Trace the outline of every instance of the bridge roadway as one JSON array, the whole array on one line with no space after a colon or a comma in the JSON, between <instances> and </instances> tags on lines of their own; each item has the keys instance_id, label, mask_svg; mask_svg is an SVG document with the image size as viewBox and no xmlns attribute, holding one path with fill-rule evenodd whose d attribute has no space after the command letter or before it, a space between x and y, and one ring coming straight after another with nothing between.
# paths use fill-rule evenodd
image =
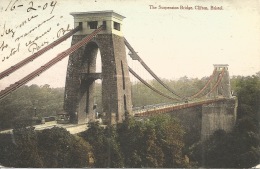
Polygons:
<instances>
[{"instance_id":1,"label":"bridge roadway","mask_svg":"<svg viewBox=\"0 0 260 169\"><path fill-rule=\"evenodd\" d=\"M139 107L134 107L133 109L133 113L135 117L144 117L148 116L157 115L162 113L166 113L182 109L194 107L199 106L206 104L206 105L209 104L216 102L223 101L227 100L226 99L222 97L218 97L218 98L211 99L207 99L191 101L181 102L169 104L161 104L151 105Z\"/></svg>"}]
</instances>

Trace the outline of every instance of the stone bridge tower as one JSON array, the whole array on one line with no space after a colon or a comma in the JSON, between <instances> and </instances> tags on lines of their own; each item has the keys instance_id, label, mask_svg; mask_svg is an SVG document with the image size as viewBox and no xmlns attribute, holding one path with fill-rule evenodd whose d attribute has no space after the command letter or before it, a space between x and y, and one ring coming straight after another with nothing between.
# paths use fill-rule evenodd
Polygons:
<instances>
[{"instance_id":1,"label":"stone bridge tower","mask_svg":"<svg viewBox=\"0 0 260 169\"><path fill-rule=\"evenodd\" d=\"M202 105L202 120L201 137L203 140L207 139L211 135L217 130L221 129L227 132L231 131L236 122L237 108L238 103L237 98L231 95L231 89L229 73L227 64L214 64L214 67L216 70L215 74L213 78L214 78L211 85L211 90L219 80L219 84L212 93L209 94L209 99L211 99L223 97L225 99L224 100L207 105Z\"/></svg>"},{"instance_id":2,"label":"stone bridge tower","mask_svg":"<svg viewBox=\"0 0 260 169\"><path fill-rule=\"evenodd\" d=\"M92 32L100 26L104 25L106 29L99 33L88 43L70 55L67 68L64 102L64 111L70 115L70 122L78 124L93 120L95 117L94 110L94 87L96 79L102 79L102 102L103 112L108 123L115 123L120 122L124 119L126 112L132 114L131 86L125 48L124 39L122 32L122 24L123 16L112 11L97 11L93 12L86 12L70 13L74 18L74 26L82 25L82 30L73 35L72 40L72 45L83 39L84 37ZM102 72L96 72L96 60L98 48L100 51L102 66Z\"/></svg>"},{"instance_id":3,"label":"stone bridge tower","mask_svg":"<svg viewBox=\"0 0 260 169\"><path fill-rule=\"evenodd\" d=\"M212 85L211 83L211 87L212 89L217 82L221 77L221 80L219 84L213 92L209 94L209 98L210 97L212 98L221 96L225 98L229 98L233 97L231 95L230 76L229 78L228 64L214 64L214 69L216 69L216 72L213 78ZM223 76L222 73L223 71ZM222 78L221 76L222 75Z\"/></svg>"}]
</instances>

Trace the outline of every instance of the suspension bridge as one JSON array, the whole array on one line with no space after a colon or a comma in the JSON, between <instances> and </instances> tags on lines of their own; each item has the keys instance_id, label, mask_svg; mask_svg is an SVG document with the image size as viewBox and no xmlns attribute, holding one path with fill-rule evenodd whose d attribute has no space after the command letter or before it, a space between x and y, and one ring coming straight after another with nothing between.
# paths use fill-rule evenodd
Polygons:
<instances>
[{"instance_id":1,"label":"suspension bridge","mask_svg":"<svg viewBox=\"0 0 260 169\"><path fill-rule=\"evenodd\" d=\"M57 40L30 56L0 73L0 79L2 79L29 63L36 59L46 52L72 36L72 43L71 47L54 57L48 62L0 92L0 99L4 98L42 73L50 68L63 59L69 56L65 88L64 105L64 112L69 118L71 124L82 124L95 119L94 104L94 92L95 80L102 79L102 110L105 115L105 121L110 124L119 123L123 121L126 115L138 117L146 117L194 107L202 106L202 120L205 124L204 130L209 129L203 133L210 133L214 130L221 128L229 131L235 121L236 111L236 100L231 94L228 65L224 64L216 64L210 77L202 89L189 96L183 96L163 82L141 58L123 35L121 28L124 17L113 11L96 11L94 12L82 12L70 13L74 18L74 24L75 28ZM132 107L131 85L129 73L157 94L172 101L178 101L178 103L166 104L164 103L139 107ZM148 83L140 76L128 65L126 57L126 48L130 51L129 56L134 60L138 61L153 78L168 91L168 94L157 89ZM96 72L96 60L98 48L100 50L102 66L102 72ZM212 118L219 119L212 122L210 122Z\"/></svg>"}]
</instances>

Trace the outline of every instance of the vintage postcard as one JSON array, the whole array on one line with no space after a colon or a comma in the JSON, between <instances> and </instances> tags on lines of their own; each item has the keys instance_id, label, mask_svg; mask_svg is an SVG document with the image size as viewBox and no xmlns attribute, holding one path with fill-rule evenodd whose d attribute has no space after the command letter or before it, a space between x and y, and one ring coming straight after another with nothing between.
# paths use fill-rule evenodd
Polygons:
<instances>
[{"instance_id":1,"label":"vintage postcard","mask_svg":"<svg viewBox=\"0 0 260 169\"><path fill-rule=\"evenodd\" d=\"M0 167L46 168L105 167L119 168L123 167L136 168L144 167L153 168L252 168L260 164L259 106L260 88L260 0L241 1L207 0L71 0L1 0L0 7L0 154Z\"/></svg>"}]
</instances>

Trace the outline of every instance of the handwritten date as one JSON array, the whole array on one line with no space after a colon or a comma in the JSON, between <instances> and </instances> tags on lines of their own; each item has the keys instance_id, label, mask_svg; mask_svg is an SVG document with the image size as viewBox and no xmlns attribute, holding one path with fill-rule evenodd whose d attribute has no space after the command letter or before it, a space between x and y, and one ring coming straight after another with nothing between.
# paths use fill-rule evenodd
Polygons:
<instances>
[{"instance_id":1,"label":"handwritten date","mask_svg":"<svg viewBox=\"0 0 260 169\"><path fill-rule=\"evenodd\" d=\"M25 4L19 0L10 0L9 4L8 5L5 10L6 11L11 10L9 11L14 11L15 9L20 8L26 7L27 8L26 10L27 12L36 11L37 9L46 10L47 8L51 8L51 12L50 13L51 15L57 3L57 1L52 1L49 3L47 2L42 5L35 5L33 1L31 1L27 4L23 5Z\"/></svg>"}]
</instances>

